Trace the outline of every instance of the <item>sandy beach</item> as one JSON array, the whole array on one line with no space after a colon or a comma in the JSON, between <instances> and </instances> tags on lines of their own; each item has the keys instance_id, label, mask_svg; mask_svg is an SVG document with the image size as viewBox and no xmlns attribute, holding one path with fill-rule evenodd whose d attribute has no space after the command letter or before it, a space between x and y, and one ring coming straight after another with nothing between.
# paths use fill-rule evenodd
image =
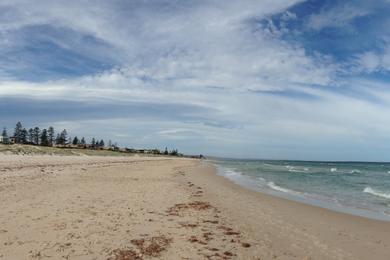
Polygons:
<instances>
[{"instance_id":1,"label":"sandy beach","mask_svg":"<svg viewBox=\"0 0 390 260\"><path fill-rule=\"evenodd\" d=\"M390 223L339 213L324 209L266 195L245 189L215 174L215 168L207 161L176 158L152 157L45 156L0 155L0 259L147 259L151 258L168 259L390 259Z\"/></svg>"}]
</instances>

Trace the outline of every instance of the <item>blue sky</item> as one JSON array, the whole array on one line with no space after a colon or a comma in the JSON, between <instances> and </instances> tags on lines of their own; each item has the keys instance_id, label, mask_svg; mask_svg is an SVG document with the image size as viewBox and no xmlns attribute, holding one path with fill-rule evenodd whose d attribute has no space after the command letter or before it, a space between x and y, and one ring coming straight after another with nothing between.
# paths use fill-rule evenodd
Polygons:
<instances>
[{"instance_id":1,"label":"blue sky","mask_svg":"<svg viewBox=\"0 0 390 260\"><path fill-rule=\"evenodd\" d=\"M3 0L0 4L0 124L12 128L18 119L28 127L37 125L44 127L51 125L58 129L66 128L74 135L112 139L125 147L172 147L186 153L200 153L219 156L274 159L390 161L390 4L389 0L365 1L300 1L296 0L232 1L203 0L199 1L14 1Z\"/></svg>"}]
</instances>

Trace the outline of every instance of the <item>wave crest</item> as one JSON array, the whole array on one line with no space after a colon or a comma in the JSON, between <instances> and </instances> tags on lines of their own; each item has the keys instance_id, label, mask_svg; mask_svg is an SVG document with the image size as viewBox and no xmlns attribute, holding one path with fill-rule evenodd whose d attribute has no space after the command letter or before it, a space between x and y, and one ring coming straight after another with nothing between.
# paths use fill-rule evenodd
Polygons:
<instances>
[{"instance_id":1,"label":"wave crest","mask_svg":"<svg viewBox=\"0 0 390 260\"><path fill-rule=\"evenodd\" d=\"M362 191L365 193L369 193L369 194L384 198L390 199L390 193L386 193L372 189L371 187L367 187Z\"/></svg>"},{"instance_id":2,"label":"wave crest","mask_svg":"<svg viewBox=\"0 0 390 260\"><path fill-rule=\"evenodd\" d=\"M231 177L235 176L239 176L243 174L242 173L234 170L232 169L225 169L224 171L225 175Z\"/></svg>"},{"instance_id":3,"label":"wave crest","mask_svg":"<svg viewBox=\"0 0 390 260\"><path fill-rule=\"evenodd\" d=\"M350 171L351 174L356 173L361 173L361 171L356 169L354 169Z\"/></svg>"},{"instance_id":4,"label":"wave crest","mask_svg":"<svg viewBox=\"0 0 390 260\"><path fill-rule=\"evenodd\" d=\"M267 183L267 186L274 190L286 193L296 194L300 194L299 193L289 189L276 185L274 182L271 181Z\"/></svg>"}]
</instances>

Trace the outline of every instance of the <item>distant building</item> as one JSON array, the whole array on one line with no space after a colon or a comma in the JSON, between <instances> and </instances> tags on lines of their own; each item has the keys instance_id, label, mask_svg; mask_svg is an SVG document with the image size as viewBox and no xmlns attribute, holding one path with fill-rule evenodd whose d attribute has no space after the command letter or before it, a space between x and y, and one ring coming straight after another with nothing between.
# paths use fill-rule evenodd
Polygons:
<instances>
[{"instance_id":1,"label":"distant building","mask_svg":"<svg viewBox=\"0 0 390 260\"><path fill-rule=\"evenodd\" d=\"M0 143L5 144L10 144L11 142L10 138L6 136L1 136L0 134Z\"/></svg>"}]
</instances>

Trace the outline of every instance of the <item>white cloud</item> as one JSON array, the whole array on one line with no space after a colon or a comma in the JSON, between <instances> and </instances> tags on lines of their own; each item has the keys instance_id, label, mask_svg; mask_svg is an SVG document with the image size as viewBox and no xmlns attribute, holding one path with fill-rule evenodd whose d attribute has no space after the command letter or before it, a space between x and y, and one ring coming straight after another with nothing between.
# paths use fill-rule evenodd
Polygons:
<instances>
[{"instance_id":1,"label":"white cloud","mask_svg":"<svg viewBox=\"0 0 390 260\"><path fill-rule=\"evenodd\" d=\"M327 27L343 27L348 26L350 22L357 18L369 15L370 11L361 7L347 3L343 3L342 5L335 6L330 9L325 10L320 12L321 13L311 15L308 21L307 27L314 30L320 30Z\"/></svg>"},{"instance_id":2,"label":"white cloud","mask_svg":"<svg viewBox=\"0 0 390 260\"><path fill-rule=\"evenodd\" d=\"M52 26L59 30L69 30L73 33L65 40L49 35L45 39L67 49L110 58L117 62L117 66L109 70L69 79L56 79L38 83L6 78L6 67L0 65L0 98L23 97L39 100L57 100L76 101L103 104L110 110L110 104L128 104L132 102L143 102L147 104L172 104L193 105L206 110L191 112L200 113L198 117L159 117L158 111L155 117L135 117L112 114L109 118L96 118L89 120L62 120L47 122L59 128L67 128L72 132L101 138L116 136L121 144L138 147L156 145L162 147L172 142L186 152L206 151L221 155L226 154L247 156L255 153L257 157L289 157L312 159L311 154L315 148L322 147L328 159L334 159L332 149L336 145L341 151L343 145L363 144L375 148L374 138L385 138L390 129L389 112L389 99L382 100L385 106L359 98L348 96L329 86L338 84L336 75L340 68L331 58L320 54L312 55L307 53L303 46L286 42L265 31L251 19L260 19L274 13L281 13L284 21L296 19L296 15L285 10L299 1L171 1L158 5L154 1L124 2L125 6L117 6L115 1L96 1L93 5L88 1L68 1L64 4L59 1L1 1L0 13L8 15L0 15L0 45L4 51L29 44L28 39L20 36L35 26ZM329 12L311 18L312 29L343 25L365 13L346 6L340 14ZM359 57L359 66L368 71L389 68L389 51L379 58L375 53L368 53ZM84 37L93 37L108 46L104 49L93 44L81 47ZM374 88L370 94L384 97L385 90ZM365 91L372 86L359 85L359 81L349 83ZM297 96L283 95L293 91ZM299 151L291 152L292 147Z\"/></svg>"},{"instance_id":3,"label":"white cloud","mask_svg":"<svg viewBox=\"0 0 390 260\"><path fill-rule=\"evenodd\" d=\"M310 57L301 46L290 45L269 37L260 31L253 33L253 24L246 22L253 17L259 18L270 14L280 12L299 1L261 1L247 1L232 1L210 1L206 4L196 2L171 4L167 2L161 5L155 5L145 2L123 7L107 2L101 2L84 9L85 2L75 2L63 4L51 1L38 3L26 2L2 2L3 9L13 10L0 28L7 38L7 32L37 25L46 25L69 29L84 35L91 35L111 45L112 51L98 49L90 54L101 55L102 51L112 58L115 57L123 68L98 75L100 81L126 77L128 85L139 84L139 77L148 77L162 84L188 86L214 86L226 88L238 88L263 89L280 88L289 84L313 84L324 85L329 84L334 68L322 57ZM65 47L71 49L77 44L77 50L83 44L69 41ZM284 12L286 19L294 19L294 13ZM20 38L16 38L10 45L20 44ZM92 45L89 49L97 48Z\"/></svg>"},{"instance_id":4,"label":"white cloud","mask_svg":"<svg viewBox=\"0 0 390 260\"><path fill-rule=\"evenodd\" d=\"M384 70L390 71L390 43L385 50L381 59L382 64L381 65Z\"/></svg>"},{"instance_id":5,"label":"white cloud","mask_svg":"<svg viewBox=\"0 0 390 260\"><path fill-rule=\"evenodd\" d=\"M381 67L381 58L379 55L372 51L368 51L358 56L358 60L357 60L359 68L365 72L369 72L368 73L376 71L380 69Z\"/></svg>"},{"instance_id":6,"label":"white cloud","mask_svg":"<svg viewBox=\"0 0 390 260\"><path fill-rule=\"evenodd\" d=\"M361 54L357 55L355 59L352 61L353 67L352 71L356 73L360 73L362 72L366 73L379 72L383 72L390 71L390 45L380 52L378 51L367 51Z\"/></svg>"},{"instance_id":7,"label":"white cloud","mask_svg":"<svg viewBox=\"0 0 390 260\"><path fill-rule=\"evenodd\" d=\"M313 98L301 97L294 98L277 94L260 93L256 94L222 92L215 96L208 93L188 92L184 95L180 90L171 91L163 103L176 102L190 103L194 102L215 108L216 113L201 112L202 120L184 120L172 118L168 120L161 117L117 117L113 114L111 118L74 121L59 124L53 123L56 128L65 127L75 134L101 137L106 139L116 135L115 140L124 145L136 147L157 147L174 146L184 152L193 153L206 151L211 154L250 156L272 158L283 158L287 156L300 159L319 159L314 152L321 148L322 159L356 159L349 148L365 149L377 157L385 160L386 154L377 154L386 144L386 140L390 141L388 135L390 131L390 121L388 116L390 112L390 93L385 84L367 81L362 83L358 80L349 82L355 88L359 95L340 93L338 89L332 89L300 88L301 92ZM241 127L230 128L221 127L205 124L205 121L216 122L225 121ZM154 102L156 98L154 91L150 91L144 98L148 97L149 102ZM370 97L379 98L380 102L371 99ZM123 96L122 102L129 96Z\"/></svg>"}]
</instances>

